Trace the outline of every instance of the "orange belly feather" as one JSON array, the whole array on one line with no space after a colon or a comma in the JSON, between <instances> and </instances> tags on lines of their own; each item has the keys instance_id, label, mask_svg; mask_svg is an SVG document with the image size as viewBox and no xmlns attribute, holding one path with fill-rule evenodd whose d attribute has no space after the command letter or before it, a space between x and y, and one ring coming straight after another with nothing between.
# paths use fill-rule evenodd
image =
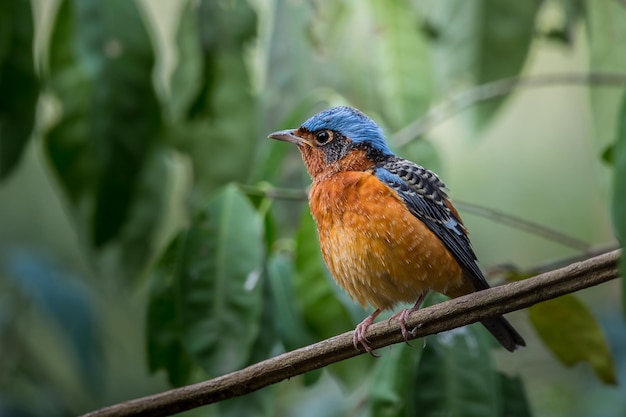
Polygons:
<instances>
[{"instance_id":1,"label":"orange belly feather","mask_svg":"<svg viewBox=\"0 0 626 417\"><path fill-rule=\"evenodd\" d=\"M336 282L353 298L364 306L368 303L381 310L388 309L400 302L415 302L422 293L432 290L453 296L469 293L473 291L462 269L440 240L418 219L408 211L405 205L395 192L379 180L370 172L348 171L316 179L313 183L309 199L311 211L317 223L321 250L325 261Z\"/></svg>"}]
</instances>

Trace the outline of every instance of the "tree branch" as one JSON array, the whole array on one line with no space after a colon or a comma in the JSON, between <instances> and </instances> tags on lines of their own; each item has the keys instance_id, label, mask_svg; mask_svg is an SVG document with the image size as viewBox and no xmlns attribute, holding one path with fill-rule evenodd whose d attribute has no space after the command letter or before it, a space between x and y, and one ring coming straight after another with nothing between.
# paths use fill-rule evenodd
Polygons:
<instances>
[{"instance_id":1,"label":"tree branch","mask_svg":"<svg viewBox=\"0 0 626 417\"><path fill-rule=\"evenodd\" d=\"M203 382L124 402L89 413L83 417L166 416L253 392L264 387L363 353L352 346L352 332L347 332L326 340L271 358L238 371ZM409 318L407 327L416 329L410 338L420 338L479 321L485 318L510 312L534 305L540 302L596 285L617 278L619 274L617 267L621 251L617 250L521 281L511 283L444 302L415 312ZM370 327L367 335L373 349L379 348L404 341L397 323L382 321Z\"/></svg>"}]
</instances>

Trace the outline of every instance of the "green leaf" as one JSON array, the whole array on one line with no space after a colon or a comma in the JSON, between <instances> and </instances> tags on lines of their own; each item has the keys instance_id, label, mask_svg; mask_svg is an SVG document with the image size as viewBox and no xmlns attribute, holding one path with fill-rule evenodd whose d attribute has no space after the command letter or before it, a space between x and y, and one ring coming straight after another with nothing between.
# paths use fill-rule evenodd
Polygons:
<instances>
[{"instance_id":1,"label":"green leaf","mask_svg":"<svg viewBox=\"0 0 626 417\"><path fill-rule=\"evenodd\" d=\"M175 123L168 134L168 140L191 157L197 182L195 203L203 200L205 195L223 184L233 181L245 182L250 174L256 146L264 138L258 136L257 120L258 102L252 92L251 77L244 58L246 49L256 34L256 14L246 0L224 2L206 1L189 2L183 12L177 38L177 46L181 57L173 74L170 99L171 109Z\"/></svg>"},{"instance_id":2,"label":"green leaf","mask_svg":"<svg viewBox=\"0 0 626 417\"><path fill-rule=\"evenodd\" d=\"M409 1L398 1L370 0L370 7L376 29L377 38L370 48L358 48L365 55L375 54L378 58L373 63L378 67L376 79L380 81L375 83L379 106L374 107L383 114L390 128L397 130L403 127L426 111L430 103L433 82L431 59L426 41L420 31L418 18Z\"/></svg>"},{"instance_id":3,"label":"green leaf","mask_svg":"<svg viewBox=\"0 0 626 417\"><path fill-rule=\"evenodd\" d=\"M611 158L614 170L613 175L612 212L612 217L616 235L622 247L626 244L626 89L624 89L621 104L618 112L617 125L617 136L614 144L611 148ZM622 295L624 302L626 306L626 262L622 257L620 261L620 269L622 280Z\"/></svg>"},{"instance_id":4,"label":"green leaf","mask_svg":"<svg viewBox=\"0 0 626 417\"><path fill-rule=\"evenodd\" d=\"M181 16L176 37L176 43L178 55L178 61L171 79L171 93L168 101L170 113L175 121L180 121L185 120L189 112L192 102L197 96L202 86L202 72L203 68L202 55L202 50L199 35L199 20L197 14L197 6L196 2L186 1Z\"/></svg>"},{"instance_id":5,"label":"green leaf","mask_svg":"<svg viewBox=\"0 0 626 417\"><path fill-rule=\"evenodd\" d=\"M35 311L41 312L47 326L63 335L67 346L78 368L80 379L92 390L96 390L102 385L103 367L101 336L98 332L100 318L93 306L93 295L81 282L85 280L56 260L45 254L21 249L4 250L0 257L0 274L9 278L8 282L21 296L15 297L16 307L19 303L20 309L14 313L19 314L30 306L35 307Z\"/></svg>"},{"instance_id":6,"label":"green leaf","mask_svg":"<svg viewBox=\"0 0 626 417\"><path fill-rule=\"evenodd\" d=\"M275 320L275 324L278 335L288 351L296 349L315 342L313 336L307 332L304 323L295 308L293 282L295 274L293 263L286 255L279 254L271 256L267 263L268 277L272 295L274 310L273 316L281 320Z\"/></svg>"},{"instance_id":7,"label":"green leaf","mask_svg":"<svg viewBox=\"0 0 626 417\"><path fill-rule=\"evenodd\" d=\"M570 47L574 45L575 38L578 27L577 26L584 13L584 0L560 0L557 2L553 2L553 5L561 9L559 11L562 16L557 26L553 21L551 26L542 34L546 39L558 42Z\"/></svg>"},{"instance_id":8,"label":"green leaf","mask_svg":"<svg viewBox=\"0 0 626 417\"><path fill-rule=\"evenodd\" d=\"M584 15L589 53L589 71L596 73L604 72L611 73L622 73L626 67L626 50L623 46L626 42L626 27L623 23L626 18L626 8L623 3L610 1L586 1L584 5L585 11ZM624 114L620 105L623 101L623 90L619 88L589 88L590 101L590 106L593 116L595 152L600 153L614 142L617 128Z\"/></svg>"},{"instance_id":9,"label":"green leaf","mask_svg":"<svg viewBox=\"0 0 626 417\"><path fill-rule=\"evenodd\" d=\"M2 96L0 103L0 180L5 179L17 165L28 141L34 126L36 106L39 92L39 82L35 71L33 59L33 42L34 32L31 2L20 0L3 0L0 5L0 89Z\"/></svg>"},{"instance_id":10,"label":"green leaf","mask_svg":"<svg viewBox=\"0 0 626 417\"><path fill-rule=\"evenodd\" d=\"M417 368L417 372L411 386L412 398L409 415L431 416L450 415L457 417L484 417L501 415L500 380L490 356L491 339L485 330L476 325L471 325L440 334L435 337L429 337Z\"/></svg>"},{"instance_id":11,"label":"green leaf","mask_svg":"<svg viewBox=\"0 0 626 417\"><path fill-rule=\"evenodd\" d=\"M180 306L183 301L176 275L176 270L186 233L181 233L170 245L164 253L155 269L152 279L152 285L147 312L147 335L146 339L149 371L154 372L164 368L167 372L169 383L174 386L181 386L188 382L192 371L193 360L183 343L184 328L185 324L180 313Z\"/></svg>"},{"instance_id":12,"label":"green leaf","mask_svg":"<svg viewBox=\"0 0 626 417\"><path fill-rule=\"evenodd\" d=\"M600 156L602 161L603 162L608 165L613 165L614 161L614 145L612 144L605 147ZM618 135L620 134L618 131Z\"/></svg>"},{"instance_id":13,"label":"green leaf","mask_svg":"<svg viewBox=\"0 0 626 417\"><path fill-rule=\"evenodd\" d=\"M49 67L50 75L47 83L52 93L57 96L63 107L63 113L52 129L46 134L44 143L50 163L58 176L71 203L76 206L84 204L90 191L95 189L98 175L95 156L90 139L90 130L89 115L93 85L85 65L81 65L75 49L75 40L80 37L75 19L75 10L70 0L64 0L59 5L51 35L49 59ZM84 225L88 224L88 214L81 219Z\"/></svg>"},{"instance_id":14,"label":"green leaf","mask_svg":"<svg viewBox=\"0 0 626 417\"><path fill-rule=\"evenodd\" d=\"M534 20L542 0L535 0L519 2L515 1L487 0L479 1L452 0L446 1L429 2L429 7L422 7L429 25L433 27L438 35L433 45L435 72L440 91L445 95L455 92L473 85L478 85L519 74L526 59L533 38ZM483 103L479 108L477 123L481 123L489 119L500 104L501 100L497 102Z\"/></svg>"},{"instance_id":15,"label":"green leaf","mask_svg":"<svg viewBox=\"0 0 626 417\"><path fill-rule=\"evenodd\" d=\"M500 415L502 417L507 417L511 416L520 417L531 417L532 415L521 376L509 376L500 372L498 373L502 395L502 409Z\"/></svg>"},{"instance_id":16,"label":"green leaf","mask_svg":"<svg viewBox=\"0 0 626 417\"><path fill-rule=\"evenodd\" d=\"M123 0L113 0L103 3L96 0L65 1L60 6L53 30L50 51L50 89L60 102L62 111L60 119L47 136L47 148L50 160L73 204L83 210L79 216L84 226L90 229L89 237L96 247L100 247L117 236L126 220L143 166L158 139L161 122L160 108L152 84L154 57L150 40L135 2Z\"/></svg>"},{"instance_id":17,"label":"green leaf","mask_svg":"<svg viewBox=\"0 0 626 417\"><path fill-rule=\"evenodd\" d=\"M411 347L402 343L393 346L377 360L372 376L372 384L368 398L371 403L372 415L376 417L396 417L409 416L408 411L417 366L423 350L421 346Z\"/></svg>"},{"instance_id":18,"label":"green leaf","mask_svg":"<svg viewBox=\"0 0 626 417\"><path fill-rule=\"evenodd\" d=\"M168 351L179 352L183 350L210 375L218 375L238 369L246 364L259 331L262 292L260 282L263 249L262 236L262 220L246 198L232 184L223 189L210 200L205 213L177 238L177 243L168 252L159 265L156 278L158 282L172 283L161 287L166 289L153 293L150 303L158 311L166 311L175 315L162 335L158 319L149 321L149 348L152 371L165 366L172 378L179 371L173 368L166 355ZM169 290L174 296L163 294Z\"/></svg>"},{"instance_id":19,"label":"green leaf","mask_svg":"<svg viewBox=\"0 0 626 417\"><path fill-rule=\"evenodd\" d=\"M147 157L136 187L128 215L128 219L120 232L115 246L108 249L107 255L114 255L119 261L119 268L123 271L125 276L132 278L142 278L149 262L153 260L172 238L186 219L186 207L172 207L178 205L182 206L181 196L186 195L190 188L190 184L188 168L176 152L158 143L155 148Z\"/></svg>"},{"instance_id":20,"label":"green leaf","mask_svg":"<svg viewBox=\"0 0 626 417\"><path fill-rule=\"evenodd\" d=\"M319 87L320 72L326 71L323 66L315 65L315 52L311 38L312 23L315 18L313 3L307 2L301 2L295 3L289 0L276 0L273 6L267 10L273 22L267 46L267 60L264 65L268 85L273 87L263 92L268 106L267 116L270 122L268 133L279 129L278 125L282 122L291 122L285 119L285 115L293 112L300 102L308 97L315 88ZM289 124L279 128L294 128L298 126ZM299 118L295 123L301 123L304 119ZM326 20L319 20L320 24Z\"/></svg>"},{"instance_id":21,"label":"green leaf","mask_svg":"<svg viewBox=\"0 0 626 417\"><path fill-rule=\"evenodd\" d=\"M626 173L626 89L617 89L596 88L590 90L591 106L595 129L595 145L598 152L604 152L603 157L610 157L613 167L612 217L616 235L622 246L626 240L626 200L625 196L626 184L624 180ZM626 50L622 47L626 42L626 27L623 23L626 18L626 8L623 3L606 1L585 2L585 14L589 46L589 61L590 70L596 72L622 72L626 65ZM620 265L623 287L623 299L626 304L626 263L622 260Z\"/></svg>"},{"instance_id":22,"label":"green leaf","mask_svg":"<svg viewBox=\"0 0 626 417\"><path fill-rule=\"evenodd\" d=\"M539 335L546 345L564 365L571 366L579 362L588 362L600 380L607 384L616 384L616 378L615 369L608 343L600 326L586 306L573 295L567 295L538 304L529 308L529 318Z\"/></svg>"},{"instance_id":23,"label":"green leaf","mask_svg":"<svg viewBox=\"0 0 626 417\"><path fill-rule=\"evenodd\" d=\"M229 417L269 417L277 415L276 410L275 390L273 385L262 390L256 391L241 397L234 398L214 404L219 411L219 414L209 413L210 416Z\"/></svg>"},{"instance_id":24,"label":"green leaf","mask_svg":"<svg viewBox=\"0 0 626 417\"><path fill-rule=\"evenodd\" d=\"M565 35L564 39L568 45L572 45L574 42L578 23L585 14L585 4L584 0L562 0L565 17L563 31Z\"/></svg>"},{"instance_id":25,"label":"green leaf","mask_svg":"<svg viewBox=\"0 0 626 417\"><path fill-rule=\"evenodd\" d=\"M245 363L250 354L250 349L258 333L261 302L261 286L259 281L263 251L261 218L248 201L234 185L230 185L211 199L207 208L205 221L189 237L186 253L189 261L187 273L181 276L185 300L183 314L186 325L185 344L204 369L213 376L237 369Z\"/></svg>"}]
</instances>

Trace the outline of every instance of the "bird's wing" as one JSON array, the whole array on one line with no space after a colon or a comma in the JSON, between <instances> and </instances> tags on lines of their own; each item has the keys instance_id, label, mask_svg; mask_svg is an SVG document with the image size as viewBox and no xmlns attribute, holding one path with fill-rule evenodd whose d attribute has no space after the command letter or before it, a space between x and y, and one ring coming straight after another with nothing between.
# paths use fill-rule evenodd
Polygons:
<instances>
[{"instance_id":1,"label":"bird's wing","mask_svg":"<svg viewBox=\"0 0 626 417\"><path fill-rule=\"evenodd\" d=\"M393 158L378 164L374 171L375 176L396 192L405 203L410 212L420 220L438 237L459 263L463 269L467 271L472 278L477 289L485 289L489 287L477 263L477 258L473 250L466 230L456 213L450 209L443 182L432 172L412 162L399 158Z\"/></svg>"}]
</instances>

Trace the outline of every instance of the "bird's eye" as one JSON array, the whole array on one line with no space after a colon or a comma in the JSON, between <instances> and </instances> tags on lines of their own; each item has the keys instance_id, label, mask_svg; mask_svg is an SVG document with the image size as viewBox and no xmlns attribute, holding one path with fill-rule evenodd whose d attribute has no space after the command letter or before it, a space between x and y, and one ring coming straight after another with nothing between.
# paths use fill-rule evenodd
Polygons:
<instances>
[{"instance_id":1,"label":"bird's eye","mask_svg":"<svg viewBox=\"0 0 626 417\"><path fill-rule=\"evenodd\" d=\"M315 137L318 144L322 145L328 142L331 138L331 136L329 132L325 130L316 133Z\"/></svg>"}]
</instances>

